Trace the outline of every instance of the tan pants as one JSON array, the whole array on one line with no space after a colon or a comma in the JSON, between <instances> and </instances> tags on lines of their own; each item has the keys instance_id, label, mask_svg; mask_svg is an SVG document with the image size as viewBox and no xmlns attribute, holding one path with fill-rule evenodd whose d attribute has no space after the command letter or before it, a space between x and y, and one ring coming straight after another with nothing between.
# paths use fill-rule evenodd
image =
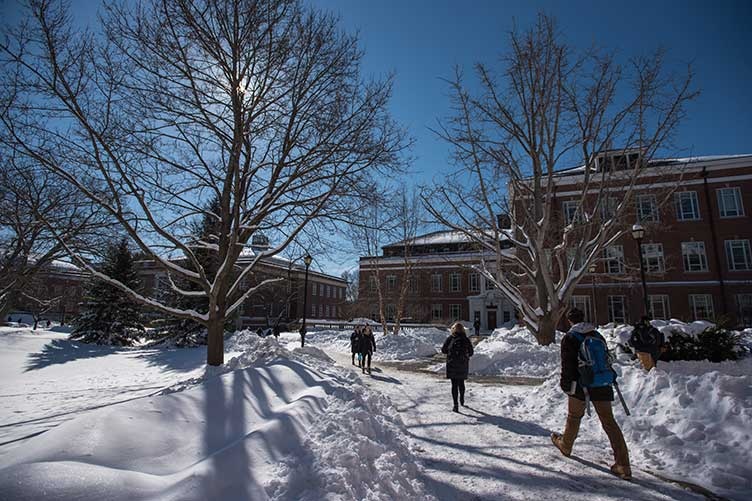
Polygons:
<instances>
[{"instance_id":1,"label":"tan pants","mask_svg":"<svg viewBox=\"0 0 752 501\"><path fill-rule=\"evenodd\" d=\"M594 407L601 423L603 429L607 435L613 451L616 464L624 467L630 471L630 464L628 450L622 433L614 418L612 410L612 403L609 401L596 401L591 403ZM578 434L581 420L585 412L586 405L584 401L578 399L570 396L568 400L568 414L565 429L563 435L563 446L565 450L571 452L573 446Z\"/></svg>"},{"instance_id":2,"label":"tan pants","mask_svg":"<svg viewBox=\"0 0 752 501\"><path fill-rule=\"evenodd\" d=\"M644 352L639 352L639 350L636 354L641 364L646 371L650 371L651 369L655 367L655 361L650 353Z\"/></svg>"}]
</instances>

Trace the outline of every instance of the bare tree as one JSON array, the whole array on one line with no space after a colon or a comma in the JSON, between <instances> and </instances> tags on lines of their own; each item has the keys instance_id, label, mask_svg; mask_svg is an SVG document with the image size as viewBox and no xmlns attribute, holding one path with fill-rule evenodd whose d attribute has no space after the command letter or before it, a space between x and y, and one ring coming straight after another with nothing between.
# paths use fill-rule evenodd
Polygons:
<instances>
[{"instance_id":1,"label":"bare tree","mask_svg":"<svg viewBox=\"0 0 752 501\"><path fill-rule=\"evenodd\" d=\"M198 0L152 0L133 5L106 5L100 33L74 31L68 13L56 1L30 0L28 21L11 31L1 48L6 105L1 117L8 145L59 175L108 211L146 255L166 271L171 286L178 294L206 299L205 310L175 308L128 288L95 270L78 252L68 249L92 274L128 292L135 299L156 310L205 325L208 331L208 364L223 364L223 326L227 317L268 280L244 290L240 286L260 261L283 251L312 221L346 221L353 213L348 195L375 173L398 167L405 136L386 111L392 80L364 81L359 71L361 57L356 38L340 32L335 18L303 7L298 0ZM189 242L189 221L205 216L216 219L218 231L204 242ZM276 244L239 267L238 260L255 233L265 234ZM210 279L196 255L198 248L216 254L217 271ZM219 199L219 213L207 213L206 201ZM199 291L182 290L178 285L183 279L198 285Z\"/></svg>"},{"instance_id":2,"label":"bare tree","mask_svg":"<svg viewBox=\"0 0 752 501\"><path fill-rule=\"evenodd\" d=\"M57 260L67 255L64 247L50 230L45 221L51 222L58 230L70 247L85 252L96 246L96 241L109 228L102 213L88 200L66 183L43 169L36 167L10 155L4 148L0 156L0 318L4 318L24 297L42 313L48 311L59 299L37 294L40 290L37 278Z\"/></svg>"},{"instance_id":3,"label":"bare tree","mask_svg":"<svg viewBox=\"0 0 752 501\"><path fill-rule=\"evenodd\" d=\"M495 258L494 268L483 265L479 270L512 301L539 342L544 345L553 342L556 324L566 309L575 287L604 249L622 236L635 184L641 177L656 175L647 166L657 151L668 146L673 131L684 115L686 103L697 95L691 88L691 71L679 76L667 75L661 52L620 66L613 55L597 50L578 55L563 43L551 18L541 15L532 30L511 33L511 49L498 76L485 64L476 64L480 94L470 94L459 71L452 83L455 107L453 117L439 126L437 133L452 145L459 169L444 184L424 192L424 203L437 221L467 234ZM559 225L555 204L557 172L564 164L581 165L577 190L581 192L572 220ZM616 143L623 145L617 157L626 159L627 165L605 165L603 152ZM498 219L499 213L510 215L511 229L501 228ZM503 239L512 243L512 249L503 250ZM608 206L614 197L616 206Z\"/></svg>"},{"instance_id":4,"label":"bare tree","mask_svg":"<svg viewBox=\"0 0 752 501\"><path fill-rule=\"evenodd\" d=\"M422 220L422 205L418 193L413 190L409 193L404 185L400 192L395 214L396 227L395 232L400 240L399 245L402 258L402 280L400 281L396 300L396 309L393 331L397 335L400 331L400 324L405 312L408 295L415 283L414 268L416 262L413 256L414 242Z\"/></svg>"}]
</instances>

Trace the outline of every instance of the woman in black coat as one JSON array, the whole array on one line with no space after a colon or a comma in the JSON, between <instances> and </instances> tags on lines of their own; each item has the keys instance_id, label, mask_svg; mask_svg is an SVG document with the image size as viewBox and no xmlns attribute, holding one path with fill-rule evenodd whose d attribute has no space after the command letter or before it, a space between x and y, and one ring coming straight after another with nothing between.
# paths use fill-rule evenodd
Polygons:
<instances>
[{"instance_id":1,"label":"woman in black coat","mask_svg":"<svg viewBox=\"0 0 752 501\"><path fill-rule=\"evenodd\" d=\"M350 337L351 345L352 361L352 365L355 365L355 360L356 354L359 354L360 346L361 328L360 326L356 326L353 332ZM360 365L360 357L357 364Z\"/></svg>"},{"instance_id":2,"label":"woman in black coat","mask_svg":"<svg viewBox=\"0 0 752 501\"><path fill-rule=\"evenodd\" d=\"M467 379L469 370L469 360L474 352L472 344L468 337L462 324L458 322L451 327L451 334L445 341L442 347L442 353L447 355L446 377L451 380L452 385L451 389L453 401L453 411L458 413L458 395L460 405L465 406L465 386L464 381Z\"/></svg>"},{"instance_id":3,"label":"woman in black coat","mask_svg":"<svg viewBox=\"0 0 752 501\"><path fill-rule=\"evenodd\" d=\"M362 356L361 364L362 372L365 373L371 374L371 359L372 353L376 351L376 346L373 332L370 326L365 326L361 332L360 339L360 352Z\"/></svg>"}]
</instances>

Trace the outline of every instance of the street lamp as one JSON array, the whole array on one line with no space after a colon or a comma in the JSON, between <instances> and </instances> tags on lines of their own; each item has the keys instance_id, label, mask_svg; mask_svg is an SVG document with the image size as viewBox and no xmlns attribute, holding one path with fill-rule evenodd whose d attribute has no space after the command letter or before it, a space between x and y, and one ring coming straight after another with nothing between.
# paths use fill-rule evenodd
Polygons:
<instances>
[{"instance_id":1,"label":"street lamp","mask_svg":"<svg viewBox=\"0 0 752 501\"><path fill-rule=\"evenodd\" d=\"M632 235L637 244L638 250L640 268L644 305L644 315L649 318L649 305L644 265L642 247L641 243L645 232L644 228L638 222L632 226Z\"/></svg>"},{"instance_id":2,"label":"street lamp","mask_svg":"<svg viewBox=\"0 0 752 501\"><path fill-rule=\"evenodd\" d=\"M305 266L304 296L303 310L302 325L300 329L301 343L301 347L304 347L306 331L306 317L307 307L308 285L308 271L313 259L307 252L306 255L303 259Z\"/></svg>"}]
</instances>

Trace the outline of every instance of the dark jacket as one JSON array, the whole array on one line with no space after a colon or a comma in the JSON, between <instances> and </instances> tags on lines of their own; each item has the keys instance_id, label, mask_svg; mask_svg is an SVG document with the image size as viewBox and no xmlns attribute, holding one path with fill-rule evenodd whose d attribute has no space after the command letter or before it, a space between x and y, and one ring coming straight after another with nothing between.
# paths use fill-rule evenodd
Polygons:
<instances>
[{"instance_id":1,"label":"dark jacket","mask_svg":"<svg viewBox=\"0 0 752 501\"><path fill-rule=\"evenodd\" d=\"M661 348L665 342L664 334L648 323L641 322L636 324L629 339L628 344L634 348L638 352L645 352L651 354L652 357L657 360L661 352Z\"/></svg>"},{"instance_id":2,"label":"dark jacket","mask_svg":"<svg viewBox=\"0 0 752 501\"><path fill-rule=\"evenodd\" d=\"M447 354L446 377L449 379L467 379L469 370L469 360L474 352L472 344L465 334L451 334L445 341L442 347L442 353Z\"/></svg>"},{"instance_id":3,"label":"dark jacket","mask_svg":"<svg viewBox=\"0 0 752 501\"><path fill-rule=\"evenodd\" d=\"M351 352L354 353L359 353L360 347L360 342L361 334L355 331L354 330L350 337L351 345Z\"/></svg>"},{"instance_id":4,"label":"dark jacket","mask_svg":"<svg viewBox=\"0 0 752 501\"><path fill-rule=\"evenodd\" d=\"M573 326L567 334L562 338L561 345L561 364L560 387L566 393L580 400L586 400L582 387L577 383L579 375L578 368L578 355L581 343L572 332L577 332L585 336L597 336L602 338L602 336L591 324L581 323ZM590 401L614 401L613 386L605 386L607 387L589 388Z\"/></svg>"},{"instance_id":5,"label":"dark jacket","mask_svg":"<svg viewBox=\"0 0 752 501\"><path fill-rule=\"evenodd\" d=\"M360 334L359 347L359 353L363 354L367 354L372 353L376 351L376 347L375 340L373 334L368 335L364 333Z\"/></svg>"}]
</instances>

